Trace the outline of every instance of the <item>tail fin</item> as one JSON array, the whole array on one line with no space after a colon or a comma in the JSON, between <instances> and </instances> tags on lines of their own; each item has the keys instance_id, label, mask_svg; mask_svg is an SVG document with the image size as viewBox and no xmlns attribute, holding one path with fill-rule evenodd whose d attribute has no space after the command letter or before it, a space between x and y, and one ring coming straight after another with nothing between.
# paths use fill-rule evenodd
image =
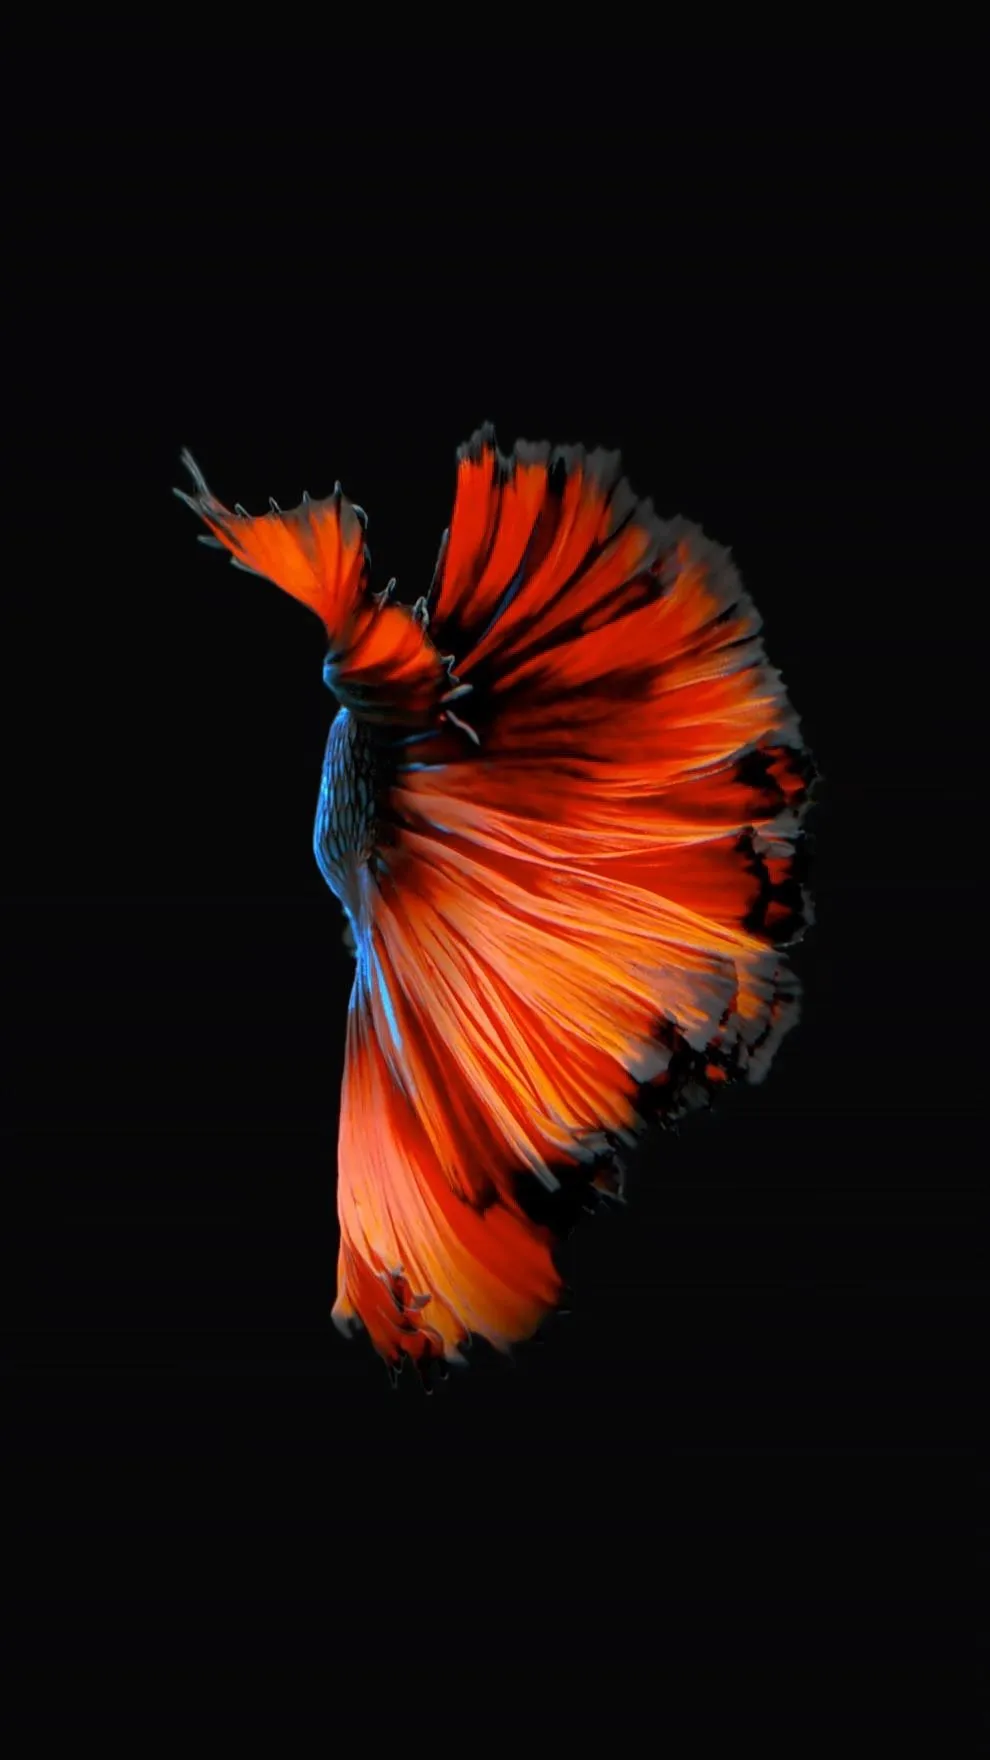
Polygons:
<instances>
[{"instance_id":1,"label":"tail fin","mask_svg":"<svg viewBox=\"0 0 990 1760\"><path fill-rule=\"evenodd\" d=\"M799 988L784 951L808 920L801 868L801 830L813 773L781 681L762 651L759 619L727 555L684 521L664 522L628 488L615 455L518 445L506 460L484 429L461 451L455 507L430 600L431 632L465 684L464 721L399 749L385 807L389 825L388 866L369 879L340 1139L341 1316L360 1315L385 1355L452 1353L473 1330L499 1343L531 1332L558 1294L546 1218L554 1204L533 1204L533 1192L616 1187L615 1155L652 1112L672 1121L734 1079L760 1080L796 1013Z\"/></svg>"},{"instance_id":2,"label":"tail fin","mask_svg":"<svg viewBox=\"0 0 990 1760\"><path fill-rule=\"evenodd\" d=\"M559 1280L553 1264L549 1231L530 1222L507 1190L500 1192L470 1135L459 1097L447 1093L426 1044L416 1057L414 1086L394 1065L401 1046L386 1017L409 1017L401 992L393 1003L362 960L350 1009L340 1127L338 1197L341 1240L334 1319L342 1331L362 1323L379 1353L394 1367L407 1354L423 1369L435 1357L455 1361L473 1333L501 1349L532 1333L558 1300ZM451 1182L451 1169L463 1163L474 1190L458 1190Z\"/></svg>"}]
</instances>

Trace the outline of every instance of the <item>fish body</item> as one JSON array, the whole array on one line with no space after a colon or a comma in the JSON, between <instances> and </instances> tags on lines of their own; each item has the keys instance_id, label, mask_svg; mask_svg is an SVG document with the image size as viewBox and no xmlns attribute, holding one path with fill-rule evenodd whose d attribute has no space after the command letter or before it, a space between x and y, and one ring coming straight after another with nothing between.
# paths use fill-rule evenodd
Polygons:
<instances>
[{"instance_id":1,"label":"fish body","mask_svg":"<svg viewBox=\"0 0 990 1760\"><path fill-rule=\"evenodd\" d=\"M361 875L375 854L377 825L376 800L381 769L370 730L348 709L340 708L331 724L323 765L314 830L314 853L322 875L343 907L353 933L361 914Z\"/></svg>"},{"instance_id":2,"label":"fish body","mask_svg":"<svg viewBox=\"0 0 990 1760\"><path fill-rule=\"evenodd\" d=\"M628 486L617 454L520 442L504 457L487 426L459 450L455 502L429 591L412 605L371 590L364 515L342 493L256 518L217 502L192 460L194 493L179 492L240 566L270 579L322 617L329 643L323 676L340 705L329 732L314 830L315 859L346 915L357 963L349 1011L338 1152L339 1265L334 1318L344 1331L363 1326L390 1367L455 1362L475 1334L502 1350L533 1333L561 1298L554 1246L574 1194L621 1189L621 1153L652 1115L669 1123L734 1080L760 1080L797 1013L798 985L785 953L810 918L803 878L803 824L815 773L781 680L764 655L758 617L729 556L684 520L664 520Z\"/></svg>"}]
</instances>

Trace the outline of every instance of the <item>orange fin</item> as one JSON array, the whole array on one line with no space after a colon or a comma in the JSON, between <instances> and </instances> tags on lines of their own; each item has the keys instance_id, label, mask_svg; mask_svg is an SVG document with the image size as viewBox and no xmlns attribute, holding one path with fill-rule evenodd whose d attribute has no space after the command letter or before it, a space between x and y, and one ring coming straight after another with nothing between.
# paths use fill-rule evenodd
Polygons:
<instances>
[{"instance_id":1,"label":"orange fin","mask_svg":"<svg viewBox=\"0 0 990 1760\"><path fill-rule=\"evenodd\" d=\"M265 577L315 612L324 623L330 645L324 676L341 703L366 719L407 726L426 724L437 716L439 699L450 686L448 669L426 632L425 621L410 608L390 601L393 583L380 595L371 593L364 513L344 496L338 483L331 497L315 502L305 496L301 505L284 514L273 502L269 514L254 518L239 508L232 512L215 499L188 450L181 457L193 478L195 493L175 492L208 526L214 542L229 552L238 567Z\"/></svg>"},{"instance_id":2,"label":"orange fin","mask_svg":"<svg viewBox=\"0 0 990 1760\"><path fill-rule=\"evenodd\" d=\"M551 1234L572 1192L622 1193L621 1152L653 1114L670 1123L734 1079L760 1080L797 1012L799 987L782 951L807 921L800 836L813 773L780 679L762 652L759 619L727 555L684 521L664 522L628 488L615 455L519 444L506 460L485 428L460 453L456 502L429 599L431 634L453 657L466 699L429 744L399 749L388 794L389 860L366 882L340 1139L341 1279L338 1318L361 1317L385 1357L455 1355L473 1330L501 1345L529 1334L558 1299Z\"/></svg>"},{"instance_id":3,"label":"orange fin","mask_svg":"<svg viewBox=\"0 0 990 1760\"><path fill-rule=\"evenodd\" d=\"M499 454L492 429L483 427L460 451L455 505L430 602L434 639L454 651L458 676L472 685L469 710L479 755L453 739L432 746L429 762L404 765L396 776L393 798L408 837L434 838L445 847L430 867L468 852L512 924L527 906L518 889L519 877L541 898L546 970L566 973L575 937L589 966L612 947L635 972L651 971L654 1030L676 1070L658 1074L673 1116L687 1093L737 1075L758 1080L795 1015L798 987L780 950L799 937L811 913L804 887L802 829L815 775L780 676L766 661L760 619L728 554L683 520L662 520L623 478L618 454L517 443L509 457ZM519 969L519 990L561 1019L574 1021L575 991L539 990L529 969ZM642 1068L641 1026L628 1022L622 1059L630 1072ZM713 986L728 982L723 1019L708 1019ZM698 962L695 978L685 981L677 948ZM600 967L600 980L616 998L616 1025L623 991ZM477 944L494 932L479 914L472 930ZM687 985L701 1013L693 1023Z\"/></svg>"},{"instance_id":4,"label":"orange fin","mask_svg":"<svg viewBox=\"0 0 990 1760\"><path fill-rule=\"evenodd\" d=\"M658 554L664 530L649 502L638 502L621 476L618 453L517 442L509 459L499 453L492 428L485 426L459 451L456 504L442 547L429 608L439 637L455 652L459 675L467 677L486 659L497 669L505 652L574 628L582 618L590 625L643 601L648 570Z\"/></svg>"},{"instance_id":5,"label":"orange fin","mask_svg":"<svg viewBox=\"0 0 990 1760\"><path fill-rule=\"evenodd\" d=\"M424 1076L432 1061L429 1049L419 1064L415 1094L397 1076L393 1058L398 1046L396 1021L408 1019L408 1004L386 995L367 960L360 965L350 1008L339 1140L338 1203L341 1237L334 1318L341 1331L360 1321L385 1361L398 1367L407 1355L422 1369L432 1359L457 1360L474 1334L502 1350L532 1333L557 1302L560 1284L553 1262L549 1231L530 1221L518 1206L501 1198L478 1168L478 1189L457 1191L450 1181L450 1159L457 1156L458 1102L435 1077Z\"/></svg>"}]
</instances>

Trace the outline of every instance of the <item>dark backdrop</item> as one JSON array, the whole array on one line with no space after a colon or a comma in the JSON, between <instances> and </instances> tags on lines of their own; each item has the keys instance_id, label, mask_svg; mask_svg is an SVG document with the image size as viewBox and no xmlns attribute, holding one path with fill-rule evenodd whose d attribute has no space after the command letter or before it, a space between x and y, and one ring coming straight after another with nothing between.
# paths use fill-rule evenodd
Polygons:
<instances>
[{"instance_id":1,"label":"dark backdrop","mask_svg":"<svg viewBox=\"0 0 990 1760\"><path fill-rule=\"evenodd\" d=\"M359 153L337 134L216 144L205 160L168 131L139 160L97 134L59 168L56 204L25 210L29 310L16 344L23 562L8 585L5 958L11 1036L3 1067L6 1450L24 1472L13 1520L45 1553L13 1625L21 1649L89 1636L125 1663L163 1651L215 1663L281 1647L330 1671L370 1661L452 1694L468 1666L521 1669L551 1718L660 1719L672 1701L745 1732L782 1704L803 1724L965 1719L975 1673L977 1349L984 1258L977 1228L978 997L966 929L976 916L975 769L962 674L972 579L945 564L939 533L954 522L918 461L965 383L966 274L944 286L945 239L962 237L951 183L908 127L900 147L839 127L783 141L768 127L705 162L642 137L610 150L499 151L482 175L470 151ZM507 445L518 435L620 445L635 486L733 546L825 778L814 820L817 925L799 956L807 1007L765 1084L641 1154L626 1215L586 1225L565 1251L575 1310L508 1365L484 1356L430 1400L333 1331L335 1134L350 963L309 843L330 702L321 684L322 630L298 605L195 546L196 523L169 494L186 443L222 498L255 509L329 491L335 477L368 509L375 570L411 598L425 588L451 501L455 445L487 417Z\"/></svg>"}]
</instances>

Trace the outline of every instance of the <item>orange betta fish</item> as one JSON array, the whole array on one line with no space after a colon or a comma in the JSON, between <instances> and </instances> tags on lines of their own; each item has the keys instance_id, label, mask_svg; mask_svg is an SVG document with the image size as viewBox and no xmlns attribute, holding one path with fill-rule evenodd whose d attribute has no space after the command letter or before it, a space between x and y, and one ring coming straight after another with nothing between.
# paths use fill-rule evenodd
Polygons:
<instances>
[{"instance_id":1,"label":"orange betta fish","mask_svg":"<svg viewBox=\"0 0 990 1760\"><path fill-rule=\"evenodd\" d=\"M239 566L269 579L323 619L329 644L322 676L339 703L326 748L314 834L316 861L347 916L357 967L349 1008L339 1136L339 1265L334 1319L345 1332L362 1324L391 1369L456 1362L473 1334L504 1350L535 1332L562 1294L554 1252L573 1195L622 1194L622 1154L650 1115L670 1123L730 1079L760 1080L796 1014L798 984L780 950L797 939L809 915L800 877L801 827L813 772L778 673L765 660L758 617L727 554L684 520L665 521L629 488L616 453L518 442L506 458L486 425L458 453L456 497L429 591L409 606L370 586L365 513L342 494L254 517L218 502L187 452L195 492L181 495Z\"/></svg>"}]
</instances>

